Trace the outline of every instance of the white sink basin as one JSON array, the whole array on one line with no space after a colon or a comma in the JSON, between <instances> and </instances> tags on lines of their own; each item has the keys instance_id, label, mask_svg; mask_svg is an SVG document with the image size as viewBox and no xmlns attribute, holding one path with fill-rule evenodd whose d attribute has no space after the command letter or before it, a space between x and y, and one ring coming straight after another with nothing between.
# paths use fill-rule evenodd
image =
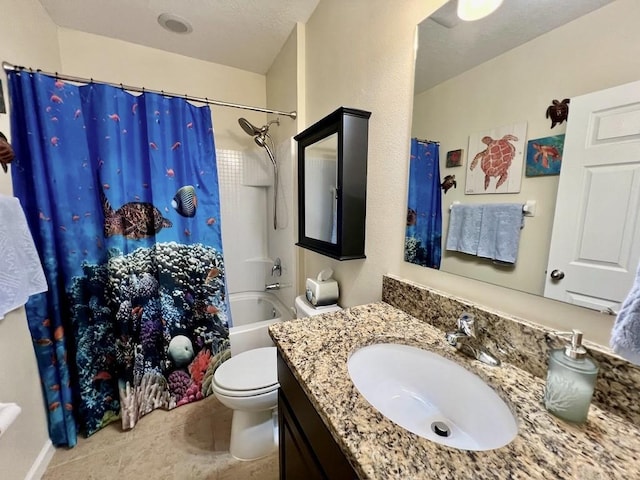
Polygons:
<instances>
[{"instance_id":1,"label":"white sink basin","mask_svg":"<svg viewBox=\"0 0 640 480\"><path fill-rule=\"evenodd\" d=\"M507 405L494 391L477 376L455 363L429 351L400 344L375 344L360 349L353 353L348 361L348 372L357 389L373 407L392 421L415 434L441 444L465 450L489 450L501 447L511 442L517 434L517 422Z\"/></svg>"}]
</instances>

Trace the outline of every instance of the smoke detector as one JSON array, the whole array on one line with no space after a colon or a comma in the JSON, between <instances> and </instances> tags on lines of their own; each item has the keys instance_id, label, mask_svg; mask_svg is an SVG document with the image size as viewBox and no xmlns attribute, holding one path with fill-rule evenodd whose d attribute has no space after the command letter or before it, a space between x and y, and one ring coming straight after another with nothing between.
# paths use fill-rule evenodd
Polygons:
<instances>
[{"instance_id":1,"label":"smoke detector","mask_svg":"<svg viewBox=\"0 0 640 480\"><path fill-rule=\"evenodd\" d=\"M177 15L169 13L163 13L158 16L157 20L160 25L167 30L173 33L182 34L187 34L193 31L193 28L189 21Z\"/></svg>"}]
</instances>

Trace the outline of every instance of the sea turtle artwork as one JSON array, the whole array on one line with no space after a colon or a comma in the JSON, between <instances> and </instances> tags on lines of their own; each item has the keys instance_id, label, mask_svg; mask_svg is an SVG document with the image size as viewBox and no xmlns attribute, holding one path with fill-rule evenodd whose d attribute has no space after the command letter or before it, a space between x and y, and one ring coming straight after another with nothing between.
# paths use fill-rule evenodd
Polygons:
<instances>
[{"instance_id":1,"label":"sea turtle artwork","mask_svg":"<svg viewBox=\"0 0 640 480\"><path fill-rule=\"evenodd\" d=\"M499 187L508 179L508 172L516 152L515 146L509 142L519 140L514 135L508 134L497 140L487 136L482 137L482 142L487 145L486 149L476 154L470 166L470 170L474 169L480 160L480 167L485 174L484 185L484 189L487 190L491 177L498 177L495 189Z\"/></svg>"},{"instance_id":2,"label":"sea turtle artwork","mask_svg":"<svg viewBox=\"0 0 640 480\"><path fill-rule=\"evenodd\" d=\"M538 163L540 161L543 168L549 168L549 158L556 161L560 159L560 153L556 147L552 145L547 145L536 143L532 143L532 147L536 150L536 152L533 158L534 162Z\"/></svg>"},{"instance_id":3,"label":"sea turtle artwork","mask_svg":"<svg viewBox=\"0 0 640 480\"><path fill-rule=\"evenodd\" d=\"M101 191L102 205L105 219L104 222L104 233L105 237L120 235L130 239L139 239L152 236L159 232L163 228L167 228L172 227L172 222L166 218L163 217L159 209L155 207L150 203L144 202L129 202L114 210L103 191Z\"/></svg>"},{"instance_id":4,"label":"sea turtle artwork","mask_svg":"<svg viewBox=\"0 0 640 480\"><path fill-rule=\"evenodd\" d=\"M551 128L567 120L568 116L570 99L563 99L561 103L558 100L554 99L551 104L547 109L546 114L546 118L551 118Z\"/></svg>"},{"instance_id":5,"label":"sea turtle artwork","mask_svg":"<svg viewBox=\"0 0 640 480\"><path fill-rule=\"evenodd\" d=\"M457 183L455 179L455 175L447 175L441 184L441 188L444 190L444 194L446 194L448 190L452 187L457 188Z\"/></svg>"}]
</instances>

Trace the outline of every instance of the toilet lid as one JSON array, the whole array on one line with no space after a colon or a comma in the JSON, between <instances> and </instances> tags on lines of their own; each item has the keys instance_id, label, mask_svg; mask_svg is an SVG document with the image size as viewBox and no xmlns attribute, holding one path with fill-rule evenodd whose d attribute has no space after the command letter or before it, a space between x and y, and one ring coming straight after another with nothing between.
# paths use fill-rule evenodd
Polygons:
<instances>
[{"instance_id":1,"label":"toilet lid","mask_svg":"<svg viewBox=\"0 0 640 480\"><path fill-rule=\"evenodd\" d=\"M247 390L253 390L271 386L277 383L277 372L276 347L265 347L246 351L230 358L217 369L214 375L214 380L216 384L225 389L238 391Z\"/></svg>"}]
</instances>

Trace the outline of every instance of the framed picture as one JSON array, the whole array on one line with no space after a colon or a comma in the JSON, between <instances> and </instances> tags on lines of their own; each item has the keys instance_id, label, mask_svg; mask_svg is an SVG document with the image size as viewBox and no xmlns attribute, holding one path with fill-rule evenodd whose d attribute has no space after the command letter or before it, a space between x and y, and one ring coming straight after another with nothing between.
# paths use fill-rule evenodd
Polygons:
<instances>
[{"instance_id":1,"label":"framed picture","mask_svg":"<svg viewBox=\"0 0 640 480\"><path fill-rule=\"evenodd\" d=\"M466 175L465 194L481 194L514 193L520 192L524 159L524 153L527 123L512 124L472 134L469 138L469 160L466 167Z\"/></svg>"},{"instance_id":2,"label":"framed picture","mask_svg":"<svg viewBox=\"0 0 640 480\"><path fill-rule=\"evenodd\" d=\"M551 136L528 141L525 175L529 177L549 175L557 175L560 173L565 137L564 133L560 135Z\"/></svg>"},{"instance_id":3,"label":"framed picture","mask_svg":"<svg viewBox=\"0 0 640 480\"><path fill-rule=\"evenodd\" d=\"M457 150L447 151L446 162L446 167L457 167L462 165L462 160L463 152L462 148Z\"/></svg>"}]
</instances>

